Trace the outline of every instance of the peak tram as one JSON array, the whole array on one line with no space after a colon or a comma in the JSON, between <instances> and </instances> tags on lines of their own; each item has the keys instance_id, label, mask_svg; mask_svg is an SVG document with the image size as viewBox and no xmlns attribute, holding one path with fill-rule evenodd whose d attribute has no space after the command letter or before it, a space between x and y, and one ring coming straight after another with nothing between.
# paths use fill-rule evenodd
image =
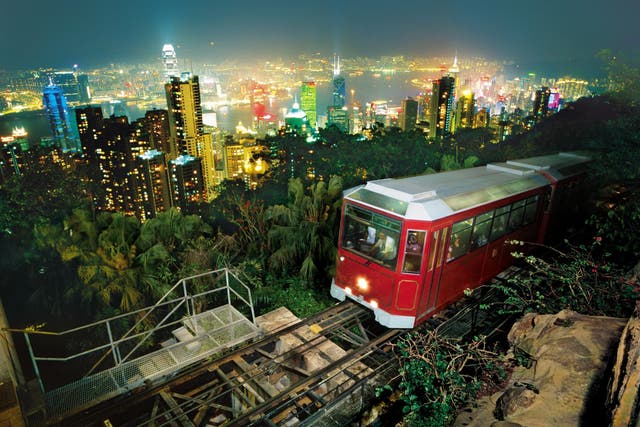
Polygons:
<instances>
[{"instance_id":1,"label":"peak tram","mask_svg":"<svg viewBox=\"0 0 640 427\"><path fill-rule=\"evenodd\" d=\"M590 158L574 153L560 153L428 175L372 181L344 192L336 271L331 287L331 295L339 300L351 299L373 310L377 321L390 328L413 328L463 296L465 290L480 286L512 264L512 247L504 242L512 240L543 243L547 234L555 232L578 204L576 200L581 198L579 186Z\"/></svg>"}]
</instances>

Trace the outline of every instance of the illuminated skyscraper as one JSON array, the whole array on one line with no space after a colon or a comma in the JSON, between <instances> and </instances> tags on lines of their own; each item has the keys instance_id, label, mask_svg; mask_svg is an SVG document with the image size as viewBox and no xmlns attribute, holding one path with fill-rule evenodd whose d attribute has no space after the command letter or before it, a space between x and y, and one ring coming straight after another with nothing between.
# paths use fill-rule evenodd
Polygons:
<instances>
[{"instance_id":1,"label":"illuminated skyscraper","mask_svg":"<svg viewBox=\"0 0 640 427\"><path fill-rule=\"evenodd\" d=\"M136 162L136 168L139 174L138 195L139 200L137 204L138 216L142 222L155 217L158 213L166 211L172 206L173 199L172 198L169 178L169 174L165 154L157 150L150 150L137 157Z\"/></svg>"},{"instance_id":2,"label":"illuminated skyscraper","mask_svg":"<svg viewBox=\"0 0 640 427\"><path fill-rule=\"evenodd\" d=\"M346 102L346 83L344 78L340 74L340 68L339 57L334 57L334 64L333 79L332 84L333 90L332 94L333 106L340 108L344 107Z\"/></svg>"},{"instance_id":3,"label":"illuminated skyscraper","mask_svg":"<svg viewBox=\"0 0 640 427\"><path fill-rule=\"evenodd\" d=\"M450 76L445 76L440 79L433 82L433 89L431 101L430 116L430 132L429 136L432 138L441 138L450 134L451 130L451 124L453 101L453 95L455 87L454 78Z\"/></svg>"},{"instance_id":4,"label":"illuminated skyscraper","mask_svg":"<svg viewBox=\"0 0 640 427\"><path fill-rule=\"evenodd\" d=\"M95 154L95 149L97 145L98 141L101 137L103 125L103 115L101 107L97 107L87 106L87 107L75 109L76 119L81 145L83 156L86 158L94 158Z\"/></svg>"},{"instance_id":5,"label":"illuminated skyscraper","mask_svg":"<svg viewBox=\"0 0 640 427\"><path fill-rule=\"evenodd\" d=\"M207 193L207 200L211 200L215 195L215 187L219 184L215 168L212 135L204 133L204 129L200 89L198 76L192 76L188 73L183 73L182 78L172 77L170 82L165 85L168 111L170 138L168 157L171 161L179 155L188 155L202 160L202 169L204 176L204 187Z\"/></svg>"},{"instance_id":6,"label":"illuminated skyscraper","mask_svg":"<svg viewBox=\"0 0 640 427\"><path fill-rule=\"evenodd\" d=\"M168 155L170 151L170 144L171 136L170 132L168 111L161 109L153 109L155 110L150 110L145 113L145 123L149 137L149 141L152 148L163 152Z\"/></svg>"},{"instance_id":7,"label":"illuminated skyscraper","mask_svg":"<svg viewBox=\"0 0 640 427\"><path fill-rule=\"evenodd\" d=\"M75 72L55 72L52 77L55 84L60 87L68 103L76 105L80 102L80 93L78 81Z\"/></svg>"},{"instance_id":8,"label":"illuminated skyscraper","mask_svg":"<svg viewBox=\"0 0 640 427\"><path fill-rule=\"evenodd\" d=\"M417 121L418 111L418 102L411 98L407 98L402 101L402 110L399 116L399 127L404 131L410 131L414 129Z\"/></svg>"},{"instance_id":9,"label":"illuminated skyscraper","mask_svg":"<svg viewBox=\"0 0 640 427\"><path fill-rule=\"evenodd\" d=\"M310 81L306 82L303 82L301 88L301 110L305 113L311 128L315 128L317 119L317 112L316 97L317 93L316 89L316 85L314 81Z\"/></svg>"},{"instance_id":10,"label":"illuminated skyscraper","mask_svg":"<svg viewBox=\"0 0 640 427\"><path fill-rule=\"evenodd\" d=\"M174 159L181 154L188 154L194 157L199 157L198 148L198 137L203 134L203 124L201 103L201 99L198 76L189 77L184 76L188 78L182 80L178 77L172 77L169 83L165 84L171 142L168 154L170 159Z\"/></svg>"},{"instance_id":11,"label":"illuminated skyscraper","mask_svg":"<svg viewBox=\"0 0 640 427\"><path fill-rule=\"evenodd\" d=\"M470 90L466 90L462 92L462 93L457 102L455 116L455 129L456 131L461 128L469 128L473 127L473 120L475 112L475 102L474 95Z\"/></svg>"},{"instance_id":12,"label":"illuminated skyscraper","mask_svg":"<svg viewBox=\"0 0 640 427\"><path fill-rule=\"evenodd\" d=\"M88 76L85 74L79 74L77 78L79 97L79 103L83 104L89 103L91 99L91 94L89 84Z\"/></svg>"},{"instance_id":13,"label":"illuminated skyscraper","mask_svg":"<svg viewBox=\"0 0 640 427\"><path fill-rule=\"evenodd\" d=\"M98 181L105 193L103 197L99 197L95 201L99 208L110 211L123 212L129 214L134 214L135 186L131 179L132 159L130 140L130 127L127 117L112 117L104 119L102 131L95 147L95 157L97 161Z\"/></svg>"},{"instance_id":14,"label":"illuminated skyscraper","mask_svg":"<svg viewBox=\"0 0 640 427\"><path fill-rule=\"evenodd\" d=\"M51 83L43 89L43 103L54 141L64 151L73 151L77 150L76 143L70 124L70 120L67 101L60 86Z\"/></svg>"},{"instance_id":15,"label":"illuminated skyscraper","mask_svg":"<svg viewBox=\"0 0 640 427\"><path fill-rule=\"evenodd\" d=\"M551 90L547 87L543 87L537 91L536 89L533 107L533 115L537 120L547 115L549 110L548 106L551 93Z\"/></svg>"},{"instance_id":16,"label":"illuminated skyscraper","mask_svg":"<svg viewBox=\"0 0 640 427\"><path fill-rule=\"evenodd\" d=\"M347 107L330 106L328 107L327 126L335 125L339 129L346 134L349 130L349 113Z\"/></svg>"},{"instance_id":17,"label":"illuminated skyscraper","mask_svg":"<svg viewBox=\"0 0 640 427\"><path fill-rule=\"evenodd\" d=\"M176 54L174 49L171 44L164 44L162 51L162 60L164 67L165 76L165 80L169 81L173 77L180 77L180 72L178 66L178 62Z\"/></svg>"},{"instance_id":18,"label":"illuminated skyscraper","mask_svg":"<svg viewBox=\"0 0 640 427\"><path fill-rule=\"evenodd\" d=\"M205 202L205 185L202 170L202 163L201 159L186 155L182 155L169 162L170 172L170 180L173 197L173 205L184 212L188 212L191 204Z\"/></svg>"},{"instance_id":19,"label":"illuminated skyscraper","mask_svg":"<svg viewBox=\"0 0 640 427\"><path fill-rule=\"evenodd\" d=\"M310 125L306 113L302 110L297 102L294 102L291 110L286 113L285 118L285 124L287 132L291 132L300 134L308 132Z\"/></svg>"}]
</instances>

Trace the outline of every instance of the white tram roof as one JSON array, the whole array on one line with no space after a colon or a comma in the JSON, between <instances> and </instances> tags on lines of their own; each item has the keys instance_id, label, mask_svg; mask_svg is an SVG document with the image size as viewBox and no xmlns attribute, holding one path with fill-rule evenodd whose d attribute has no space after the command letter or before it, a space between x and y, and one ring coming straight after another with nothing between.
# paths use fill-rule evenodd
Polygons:
<instances>
[{"instance_id":1,"label":"white tram roof","mask_svg":"<svg viewBox=\"0 0 640 427\"><path fill-rule=\"evenodd\" d=\"M433 220L441 219L456 213L549 185L549 180L537 171L545 169L553 176L558 175L556 167L567 168L585 163L589 158L577 156L581 159L561 153L549 156L544 156L503 163L489 164L485 166L411 177L370 181L364 185L345 191L345 197L408 219Z\"/></svg>"},{"instance_id":2,"label":"white tram roof","mask_svg":"<svg viewBox=\"0 0 640 427\"><path fill-rule=\"evenodd\" d=\"M573 176L584 171L583 165L591 159L583 153L568 152L570 153L561 153L509 161L505 162L510 165L519 166L532 169L538 171L545 171L557 181Z\"/></svg>"}]
</instances>

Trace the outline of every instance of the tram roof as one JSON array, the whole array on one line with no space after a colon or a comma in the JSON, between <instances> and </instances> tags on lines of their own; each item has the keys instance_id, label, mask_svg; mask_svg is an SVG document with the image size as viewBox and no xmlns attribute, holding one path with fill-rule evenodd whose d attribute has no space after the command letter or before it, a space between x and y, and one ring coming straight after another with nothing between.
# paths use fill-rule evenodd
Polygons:
<instances>
[{"instance_id":1,"label":"tram roof","mask_svg":"<svg viewBox=\"0 0 640 427\"><path fill-rule=\"evenodd\" d=\"M404 178L376 180L345 192L345 197L409 219L437 220L471 208L505 199L531 190L549 185L549 179L537 172L544 170L555 179L565 176L555 168L569 170L585 162L589 158L561 153L553 155L522 159L511 162L489 164L485 166Z\"/></svg>"}]
</instances>

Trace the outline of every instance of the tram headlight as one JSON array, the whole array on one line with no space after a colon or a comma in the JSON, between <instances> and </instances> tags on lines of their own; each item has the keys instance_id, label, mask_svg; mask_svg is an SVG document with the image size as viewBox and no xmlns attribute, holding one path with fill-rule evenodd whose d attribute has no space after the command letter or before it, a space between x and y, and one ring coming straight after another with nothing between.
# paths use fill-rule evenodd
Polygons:
<instances>
[{"instance_id":1,"label":"tram headlight","mask_svg":"<svg viewBox=\"0 0 640 427\"><path fill-rule=\"evenodd\" d=\"M351 288L349 287L345 287L344 289L346 293L351 295L353 293Z\"/></svg>"},{"instance_id":2,"label":"tram headlight","mask_svg":"<svg viewBox=\"0 0 640 427\"><path fill-rule=\"evenodd\" d=\"M362 277L358 277L356 281L356 284L359 290L360 289L362 291L367 291L369 288L369 284L368 280Z\"/></svg>"},{"instance_id":3,"label":"tram headlight","mask_svg":"<svg viewBox=\"0 0 640 427\"><path fill-rule=\"evenodd\" d=\"M370 303L371 307L375 309L377 309L379 306L377 301L375 300L371 300Z\"/></svg>"},{"instance_id":4,"label":"tram headlight","mask_svg":"<svg viewBox=\"0 0 640 427\"><path fill-rule=\"evenodd\" d=\"M345 258L344 256L340 256L339 259L340 262L342 262L346 259Z\"/></svg>"}]
</instances>

